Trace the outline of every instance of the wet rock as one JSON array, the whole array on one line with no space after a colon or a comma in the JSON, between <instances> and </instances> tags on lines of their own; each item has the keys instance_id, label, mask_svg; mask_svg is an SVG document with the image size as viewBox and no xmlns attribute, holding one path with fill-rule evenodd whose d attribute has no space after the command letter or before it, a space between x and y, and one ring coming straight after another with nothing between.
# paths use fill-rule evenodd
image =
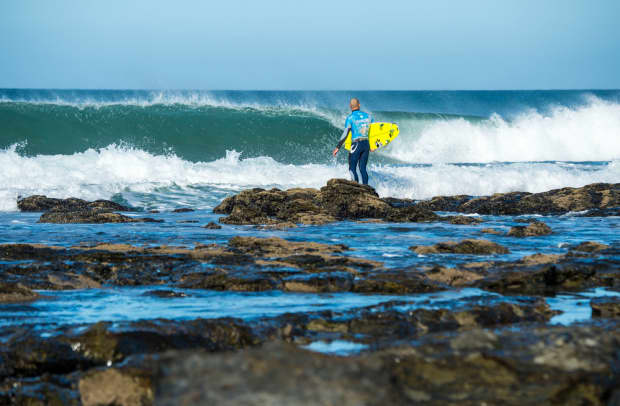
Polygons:
<instances>
[{"instance_id":1,"label":"wet rock","mask_svg":"<svg viewBox=\"0 0 620 406\"><path fill-rule=\"evenodd\" d=\"M421 273L415 270L388 270L380 272L372 272L364 274L362 278L355 278L352 290L357 293L382 293L399 294L422 293L441 291L446 289L446 286L426 277Z\"/></svg>"},{"instance_id":2,"label":"wet rock","mask_svg":"<svg viewBox=\"0 0 620 406\"><path fill-rule=\"evenodd\" d=\"M331 215L320 213L316 214L310 213L299 213L291 218L292 222L300 223L306 225L322 225L334 222L337 220ZM282 222L277 224L283 224ZM291 224L287 222L286 224ZM286 228L291 228L290 226Z\"/></svg>"},{"instance_id":3,"label":"wet rock","mask_svg":"<svg viewBox=\"0 0 620 406\"><path fill-rule=\"evenodd\" d=\"M249 254L261 256L287 256L297 254L330 253L342 253L350 249L345 244L337 244L331 245L312 242L294 242L275 237L269 238L247 237L236 236L229 241L230 246Z\"/></svg>"},{"instance_id":4,"label":"wet rock","mask_svg":"<svg viewBox=\"0 0 620 406\"><path fill-rule=\"evenodd\" d=\"M81 405L78 394L74 390L74 383L72 379L67 379L63 376L46 375L36 378L31 378L26 380L14 379L8 379L4 381L10 388L7 392L0 390L0 404L13 405L44 406L77 406Z\"/></svg>"},{"instance_id":5,"label":"wet rock","mask_svg":"<svg viewBox=\"0 0 620 406\"><path fill-rule=\"evenodd\" d=\"M590 304L592 311L592 316L602 318L620 318L620 297L600 297L591 299Z\"/></svg>"},{"instance_id":6,"label":"wet rock","mask_svg":"<svg viewBox=\"0 0 620 406\"><path fill-rule=\"evenodd\" d=\"M447 253L454 254L466 254L481 255L502 254L506 254L510 252L507 248L491 241L485 240L466 239L459 242L448 241L439 243L432 246L413 246L409 248L418 254L443 254Z\"/></svg>"},{"instance_id":7,"label":"wet rock","mask_svg":"<svg viewBox=\"0 0 620 406\"><path fill-rule=\"evenodd\" d=\"M538 327L492 331L474 327L458 334L434 333L408 344L375 353L346 358L323 355L300 349L293 345L275 342L258 349L247 349L239 352L209 355L200 353L170 353L157 360L155 386L157 404L168 405L189 403L200 404L255 404L257 398L272 404L355 404L378 405L427 404L606 404L618 381L617 362L618 325L610 324L606 326Z\"/></svg>"},{"instance_id":8,"label":"wet rock","mask_svg":"<svg viewBox=\"0 0 620 406\"><path fill-rule=\"evenodd\" d=\"M17 283L0 283L0 303L25 302L36 300L40 297L40 295L28 288Z\"/></svg>"},{"instance_id":9,"label":"wet rock","mask_svg":"<svg viewBox=\"0 0 620 406\"><path fill-rule=\"evenodd\" d=\"M579 244L575 246L570 247L569 250L572 251L584 252L593 253L602 251L611 247L608 245L592 241L587 241Z\"/></svg>"},{"instance_id":10,"label":"wet rock","mask_svg":"<svg viewBox=\"0 0 620 406\"><path fill-rule=\"evenodd\" d=\"M457 287L470 285L475 281L483 278L484 276L480 274L466 270L454 268L439 267L435 267L425 273L425 275L428 279L451 286Z\"/></svg>"},{"instance_id":11,"label":"wet rock","mask_svg":"<svg viewBox=\"0 0 620 406\"><path fill-rule=\"evenodd\" d=\"M203 228L210 229L220 229L223 227L213 222L209 222L207 225L203 226Z\"/></svg>"},{"instance_id":12,"label":"wet rock","mask_svg":"<svg viewBox=\"0 0 620 406\"><path fill-rule=\"evenodd\" d=\"M49 211L43 214L39 219L39 223L54 223L58 224L75 223L87 223L91 224L108 223L127 223L150 222L163 222L163 220L158 220L151 218L136 218L130 217L103 209L84 209L86 210L70 211Z\"/></svg>"},{"instance_id":13,"label":"wet rock","mask_svg":"<svg viewBox=\"0 0 620 406\"><path fill-rule=\"evenodd\" d=\"M218 221L228 224L257 224L272 225L284 222L318 225L345 219L356 220L364 218L383 218L394 209L386 202L379 198L373 188L343 179L331 179L327 184L319 190L313 189L291 189L284 191L277 189L266 190L257 188L243 191L236 195L227 198L214 209L214 213L227 214Z\"/></svg>"},{"instance_id":14,"label":"wet rock","mask_svg":"<svg viewBox=\"0 0 620 406\"><path fill-rule=\"evenodd\" d=\"M538 253L532 255L523 257L519 262L528 265L548 264L557 263L565 256L557 254L542 254Z\"/></svg>"},{"instance_id":15,"label":"wet rock","mask_svg":"<svg viewBox=\"0 0 620 406\"><path fill-rule=\"evenodd\" d=\"M228 271L221 269L217 269L209 272L202 272L189 274L182 277L179 281L179 286L183 288L194 289L204 289L222 291L233 291L256 292L273 290L279 288L279 281L267 274L244 271Z\"/></svg>"},{"instance_id":16,"label":"wet rock","mask_svg":"<svg viewBox=\"0 0 620 406\"><path fill-rule=\"evenodd\" d=\"M326 210L328 214L338 219L350 219L354 220L364 218L383 218L391 211L392 207L387 203L379 198L378 195L372 187L360 184L356 182L342 179L332 179L327 182L327 185L321 188L317 198L319 205Z\"/></svg>"},{"instance_id":17,"label":"wet rock","mask_svg":"<svg viewBox=\"0 0 620 406\"><path fill-rule=\"evenodd\" d=\"M458 206L456 211L470 213L501 215L542 214L556 214L581 211L592 209L608 209L620 207L620 184L613 184L597 183L578 188L567 188L557 189L546 192L533 194L522 192L500 193L490 196L473 199Z\"/></svg>"},{"instance_id":18,"label":"wet rock","mask_svg":"<svg viewBox=\"0 0 620 406\"><path fill-rule=\"evenodd\" d=\"M551 228L544 223L539 221L533 221L527 226L515 226L511 228L507 235L515 237L521 237L538 236L551 234L552 232Z\"/></svg>"},{"instance_id":19,"label":"wet rock","mask_svg":"<svg viewBox=\"0 0 620 406\"><path fill-rule=\"evenodd\" d=\"M258 291L276 289L282 286L282 279L294 272L314 273L329 272L347 272L352 274L381 269L383 263L367 259L341 255L349 250L345 245L289 241L279 238L235 237L226 245L211 244L205 245L197 244L193 249L184 247L150 246L139 247L126 244L103 244L67 248L30 244L0 244L0 259L10 261L33 261L16 265L0 265L0 282L23 282L26 287L34 289L72 289L95 288L104 284L122 286L176 284L181 287L210 289ZM205 272L205 264L209 264L220 267Z\"/></svg>"},{"instance_id":20,"label":"wet rock","mask_svg":"<svg viewBox=\"0 0 620 406\"><path fill-rule=\"evenodd\" d=\"M194 224L200 222L197 220L178 220L177 223L182 224Z\"/></svg>"},{"instance_id":21,"label":"wet rock","mask_svg":"<svg viewBox=\"0 0 620 406\"><path fill-rule=\"evenodd\" d=\"M530 266L526 263L522 266L516 266L510 263L489 270L489 276L476 282L475 285L483 289L501 293L538 294L552 294L562 290L567 291L581 290L595 286L609 286L614 284L618 277L617 273L607 276L603 273L599 274L596 265L560 261L556 263L546 263Z\"/></svg>"},{"instance_id":22,"label":"wet rock","mask_svg":"<svg viewBox=\"0 0 620 406\"><path fill-rule=\"evenodd\" d=\"M466 225L479 224L483 222L483 220L475 217L467 216L449 216L447 221L451 224L460 225Z\"/></svg>"},{"instance_id":23,"label":"wet rock","mask_svg":"<svg viewBox=\"0 0 620 406\"><path fill-rule=\"evenodd\" d=\"M135 406L149 405L153 404L154 396L150 374L134 369L113 369L95 370L90 372L80 379L79 384L80 399L84 406L110 405Z\"/></svg>"},{"instance_id":24,"label":"wet rock","mask_svg":"<svg viewBox=\"0 0 620 406\"><path fill-rule=\"evenodd\" d=\"M191 208L183 207L185 208L178 208L173 210L172 212L175 213L179 213L194 212L195 210Z\"/></svg>"},{"instance_id":25,"label":"wet rock","mask_svg":"<svg viewBox=\"0 0 620 406\"><path fill-rule=\"evenodd\" d=\"M485 330L471 330L455 336L443 335L429 336L411 349L403 348L392 351L394 363L392 371L393 383L399 392L411 402L426 404L444 404L448 403L471 404L578 404L582 403L605 404L610 391L617 383L617 372L612 372L615 368L611 349L618 338L618 333L610 333L611 328L581 327L575 328L553 327L493 333Z\"/></svg>"},{"instance_id":26,"label":"wet rock","mask_svg":"<svg viewBox=\"0 0 620 406\"><path fill-rule=\"evenodd\" d=\"M351 405L355 404L374 405L385 404L386 400L391 398L390 391L389 374L381 373L382 363L351 361L301 350L292 344L273 343L260 350L246 351L220 356L207 357L202 354L180 354L161 360L158 369L160 373L156 382L157 403L162 405L195 404L207 404L248 405L253 404L290 405L302 404L331 405Z\"/></svg>"},{"instance_id":27,"label":"wet rock","mask_svg":"<svg viewBox=\"0 0 620 406\"><path fill-rule=\"evenodd\" d=\"M295 275L284 279L283 283L284 289L288 291L312 293L337 292L350 291L353 285L353 277L351 274L343 272L333 272L329 273L312 275Z\"/></svg>"},{"instance_id":28,"label":"wet rock","mask_svg":"<svg viewBox=\"0 0 620 406\"><path fill-rule=\"evenodd\" d=\"M502 232L496 229L490 228L484 228L479 231L482 233L498 235L501 235L502 233Z\"/></svg>"},{"instance_id":29,"label":"wet rock","mask_svg":"<svg viewBox=\"0 0 620 406\"><path fill-rule=\"evenodd\" d=\"M101 283L87 276L73 273L66 272L68 273L59 273L49 274L48 277L49 282L53 285L55 289L61 290L76 289L96 289L101 288Z\"/></svg>"},{"instance_id":30,"label":"wet rock","mask_svg":"<svg viewBox=\"0 0 620 406\"><path fill-rule=\"evenodd\" d=\"M390 205L390 206L398 208L399 207L406 207L415 205L416 203L414 200L410 199L406 199L390 197L385 197L387 198L382 198L382 200Z\"/></svg>"},{"instance_id":31,"label":"wet rock","mask_svg":"<svg viewBox=\"0 0 620 406\"><path fill-rule=\"evenodd\" d=\"M40 212L52 210L61 211L78 211L90 209L113 211L132 211L132 209L114 202L106 200L98 200L91 202L75 198L62 199L50 198L40 195L34 195L18 200L17 204L20 211L29 212Z\"/></svg>"},{"instance_id":32,"label":"wet rock","mask_svg":"<svg viewBox=\"0 0 620 406\"><path fill-rule=\"evenodd\" d=\"M614 207L616 208L600 209L595 209L589 210L585 213L580 215L580 217L601 217L620 216L620 207Z\"/></svg>"},{"instance_id":33,"label":"wet rock","mask_svg":"<svg viewBox=\"0 0 620 406\"><path fill-rule=\"evenodd\" d=\"M433 197L432 199L418 202L418 206L434 211L440 211L453 212L457 211L460 206L473 198L471 196L463 195L458 195L456 196L451 196L447 197L439 196Z\"/></svg>"},{"instance_id":34,"label":"wet rock","mask_svg":"<svg viewBox=\"0 0 620 406\"><path fill-rule=\"evenodd\" d=\"M155 210L150 210L149 213L154 214L159 214L160 212L161 211L157 210L153 209Z\"/></svg>"},{"instance_id":35,"label":"wet rock","mask_svg":"<svg viewBox=\"0 0 620 406\"><path fill-rule=\"evenodd\" d=\"M383 219L388 222L430 222L443 220L441 217L426 208L415 206L411 206L400 208L391 208Z\"/></svg>"},{"instance_id":36,"label":"wet rock","mask_svg":"<svg viewBox=\"0 0 620 406\"><path fill-rule=\"evenodd\" d=\"M229 216L218 219L220 222L228 224L272 224L278 222L275 217L279 210L288 198L287 192L276 189L266 190L258 188L245 190L233 196L227 198L214 208L214 213L225 214ZM293 190L292 194L296 193Z\"/></svg>"}]
</instances>

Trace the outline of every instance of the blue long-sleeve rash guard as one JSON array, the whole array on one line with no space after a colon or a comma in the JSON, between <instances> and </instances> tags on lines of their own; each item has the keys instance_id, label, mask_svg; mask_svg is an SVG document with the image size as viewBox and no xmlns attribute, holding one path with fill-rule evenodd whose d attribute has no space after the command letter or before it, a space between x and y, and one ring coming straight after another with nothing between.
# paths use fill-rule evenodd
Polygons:
<instances>
[{"instance_id":1,"label":"blue long-sleeve rash guard","mask_svg":"<svg viewBox=\"0 0 620 406\"><path fill-rule=\"evenodd\" d=\"M342 136L338 143L337 148L340 148L345 141L349 131L349 129L352 133L352 142L353 142L368 138L368 132L370 125L374 121L371 115L365 112L358 110L354 110L346 119L345 124L345 128Z\"/></svg>"}]
</instances>

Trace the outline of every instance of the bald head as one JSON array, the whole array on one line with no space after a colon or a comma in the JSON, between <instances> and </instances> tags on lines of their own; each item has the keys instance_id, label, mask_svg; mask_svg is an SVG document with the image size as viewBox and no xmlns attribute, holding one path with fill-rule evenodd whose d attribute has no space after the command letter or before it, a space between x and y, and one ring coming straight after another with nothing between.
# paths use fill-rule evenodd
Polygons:
<instances>
[{"instance_id":1,"label":"bald head","mask_svg":"<svg viewBox=\"0 0 620 406\"><path fill-rule=\"evenodd\" d=\"M360 106L360 104L359 99L355 98L351 98L350 103L350 107L352 111L359 110Z\"/></svg>"}]
</instances>

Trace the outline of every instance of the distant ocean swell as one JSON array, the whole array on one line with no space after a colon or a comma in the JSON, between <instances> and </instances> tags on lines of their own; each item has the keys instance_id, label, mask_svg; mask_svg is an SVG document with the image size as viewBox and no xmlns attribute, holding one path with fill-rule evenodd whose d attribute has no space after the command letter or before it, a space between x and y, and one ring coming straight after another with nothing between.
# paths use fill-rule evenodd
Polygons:
<instances>
[{"instance_id":1,"label":"distant ocean swell","mask_svg":"<svg viewBox=\"0 0 620 406\"><path fill-rule=\"evenodd\" d=\"M339 136L346 111L310 103L228 102L206 98L151 99L147 102L135 99L111 100L21 100L0 98L0 211L16 210L16 196L37 193L61 197L116 198L141 207L176 207L180 201L200 207L212 207L225 193L247 187L321 187L330 177L346 177L345 153L335 162L329 154ZM533 109L525 109L509 118L494 114L484 117L468 114L424 113L405 111L372 110L377 120L398 122L401 128L400 138L371 158L371 183L381 195L423 199L442 194L467 194L478 195L516 190L536 192L564 186L579 186L594 182L617 182L620 178L620 103L590 96L579 106L550 106L544 113Z\"/></svg>"}]
</instances>

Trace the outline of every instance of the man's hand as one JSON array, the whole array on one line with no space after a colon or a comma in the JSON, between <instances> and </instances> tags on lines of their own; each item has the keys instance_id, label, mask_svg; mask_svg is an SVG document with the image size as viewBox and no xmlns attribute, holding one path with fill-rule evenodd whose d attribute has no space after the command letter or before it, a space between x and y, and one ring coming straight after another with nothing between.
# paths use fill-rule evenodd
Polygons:
<instances>
[{"instance_id":1,"label":"man's hand","mask_svg":"<svg viewBox=\"0 0 620 406\"><path fill-rule=\"evenodd\" d=\"M337 146L333 151L333 153L332 153L335 158L337 154L339 150L339 149Z\"/></svg>"}]
</instances>

